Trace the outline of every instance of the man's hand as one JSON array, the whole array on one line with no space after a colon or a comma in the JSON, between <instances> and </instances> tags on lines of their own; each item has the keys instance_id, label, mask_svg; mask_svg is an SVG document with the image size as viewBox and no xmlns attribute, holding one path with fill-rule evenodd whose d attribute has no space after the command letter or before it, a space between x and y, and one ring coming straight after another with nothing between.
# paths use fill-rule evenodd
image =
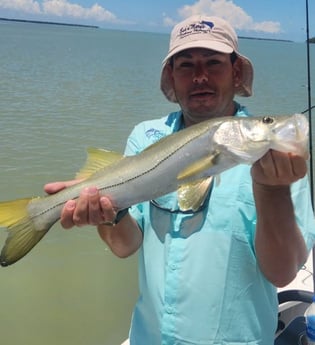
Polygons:
<instances>
[{"instance_id":1,"label":"man's hand","mask_svg":"<svg viewBox=\"0 0 315 345\"><path fill-rule=\"evenodd\" d=\"M306 175L307 171L307 166L305 158L295 155L280 152L272 150L270 150L259 160L253 164L251 171L252 177L254 182L261 185L272 186L289 185L298 180Z\"/></svg>"},{"instance_id":2,"label":"man's hand","mask_svg":"<svg viewBox=\"0 0 315 345\"><path fill-rule=\"evenodd\" d=\"M305 158L298 156L275 151L271 150L259 160L253 164L251 171L253 182L253 189L257 213L257 218L255 242L256 255L261 269L268 280L278 287L283 287L293 280L298 270L307 258L307 249L303 237L296 221L292 199L290 185L300 179L304 177L307 172L307 166Z\"/></svg>"},{"instance_id":3,"label":"man's hand","mask_svg":"<svg viewBox=\"0 0 315 345\"><path fill-rule=\"evenodd\" d=\"M110 200L106 197L100 195L96 187L87 187L82 190L78 199L74 200L68 200L63 207L60 220L61 224L65 229L69 229L75 226L93 225L97 226L107 221L111 222L117 216ZM44 190L49 194L53 194L80 182L80 180L72 180L68 181L49 183L44 186Z\"/></svg>"},{"instance_id":4,"label":"man's hand","mask_svg":"<svg viewBox=\"0 0 315 345\"><path fill-rule=\"evenodd\" d=\"M142 244L142 232L139 228L135 220L127 213L116 226L109 225L116 217L116 212L110 199L100 195L98 189L93 186L83 188L78 199L74 200L68 200L65 204L61 212L60 222L64 229L69 229L75 226L95 225L102 240L109 246L113 253L119 257L127 257L134 253ZM44 190L49 194L53 194L80 182L80 180L73 180L69 181L49 183L44 186Z\"/></svg>"}]
</instances>

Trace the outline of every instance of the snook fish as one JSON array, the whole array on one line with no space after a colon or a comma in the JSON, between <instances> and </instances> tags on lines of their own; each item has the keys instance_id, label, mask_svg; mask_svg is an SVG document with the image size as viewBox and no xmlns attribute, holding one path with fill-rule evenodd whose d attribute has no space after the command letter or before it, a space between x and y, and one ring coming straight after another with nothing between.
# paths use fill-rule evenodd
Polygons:
<instances>
[{"instance_id":1,"label":"snook fish","mask_svg":"<svg viewBox=\"0 0 315 345\"><path fill-rule=\"evenodd\" d=\"M78 198L82 188L89 186L95 186L99 189L101 194L109 196L117 210L123 209L140 202L154 199L158 197L177 190L179 207L183 210L196 210L203 202L208 192L212 177L239 164L251 164L260 158L270 149L306 156L308 151L308 134L309 128L307 119L301 113L290 116L270 116L245 118L227 117L217 118L205 121L166 137L152 145L136 156L124 157L119 154L99 149L89 149L86 165L76 177L86 180L55 194L43 197L27 198L5 202L0 202L0 226L7 227L8 235L0 257L0 265L5 266L13 264L29 252L40 240L60 217L61 210L66 200Z\"/></svg>"}]
</instances>

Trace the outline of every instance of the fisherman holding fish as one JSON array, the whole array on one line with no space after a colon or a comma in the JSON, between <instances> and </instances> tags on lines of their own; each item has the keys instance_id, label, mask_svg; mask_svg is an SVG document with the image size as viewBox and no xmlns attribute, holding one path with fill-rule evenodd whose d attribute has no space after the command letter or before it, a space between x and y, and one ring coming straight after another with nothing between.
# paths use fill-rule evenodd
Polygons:
<instances>
[{"instance_id":1,"label":"fisherman holding fish","mask_svg":"<svg viewBox=\"0 0 315 345\"><path fill-rule=\"evenodd\" d=\"M127 257L138 251L139 259L139 283L140 295L133 312L130 331L130 345L234 344L273 345L277 322L278 303L276 287L284 286L293 280L301 266L305 263L315 238L315 227L308 182L306 157L300 154L270 150L251 165L239 164L223 172L213 180L211 176L192 182L189 188L155 198L122 210L117 210L110 196L101 195L96 185L83 188L79 198L67 201L61 212L61 223L65 229L89 224L97 226L100 236L118 257ZM209 119L228 117L246 118L250 116L245 108L234 100L235 95L247 97L252 93L253 67L249 59L239 53L236 33L226 21L216 17L193 16L176 25L171 34L169 51L163 63L161 78L161 90L169 101L178 103L180 110L162 118L141 123L136 126L128 139L125 154L129 156L138 154L162 138ZM207 161L201 158L180 176L188 176L217 164L224 164L220 150L215 150ZM44 190L50 195L73 185L78 181L48 183ZM231 127L226 143L236 150L237 141L233 142L235 134L240 128ZM177 201L183 194L189 205L195 197L194 207L181 207ZM278 121L267 116L263 122ZM252 133L249 127L241 130Z\"/></svg>"}]
</instances>

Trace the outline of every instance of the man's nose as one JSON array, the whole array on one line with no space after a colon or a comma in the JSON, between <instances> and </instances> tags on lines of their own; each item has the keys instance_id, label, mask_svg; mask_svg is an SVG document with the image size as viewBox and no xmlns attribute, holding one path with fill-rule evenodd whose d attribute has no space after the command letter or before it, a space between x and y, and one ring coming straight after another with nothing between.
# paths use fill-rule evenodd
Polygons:
<instances>
[{"instance_id":1,"label":"man's nose","mask_svg":"<svg viewBox=\"0 0 315 345\"><path fill-rule=\"evenodd\" d=\"M204 83L208 81L208 72L206 68L200 64L196 65L194 70L193 77L193 82L197 84L199 84Z\"/></svg>"}]
</instances>

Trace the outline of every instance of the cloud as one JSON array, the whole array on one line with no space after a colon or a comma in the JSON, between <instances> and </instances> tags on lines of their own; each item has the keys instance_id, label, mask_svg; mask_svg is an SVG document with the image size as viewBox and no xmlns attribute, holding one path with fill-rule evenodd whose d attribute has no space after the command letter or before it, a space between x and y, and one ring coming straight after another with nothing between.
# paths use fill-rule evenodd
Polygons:
<instances>
[{"instance_id":1,"label":"cloud","mask_svg":"<svg viewBox=\"0 0 315 345\"><path fill-rule=\"evenodd\" d=\"M250 31L256 31L268 33L279 33L281 30L279 22L268 21L260 22L255 22L253 18L246 13L241 7L236 5L232 0L199 0L191 5L185 5L178 9L178 13L181 18L186 18L192 15L198 14L202 14L221 17L227 20L236 29ZM168 21L171 22L171 19Z\"/></svg>"},{"instance_id":2,"label":"cloud","mask_svg":"<svg viewBox=\"0 0 315 345\"><path fill-rule=\"evenodd\" d=\"M81 5L71 3L66 0L46 0L43 2L42 9L43 13L47 15L54 15L60 17L70 17L86 19L93 19L99 21L115 21L116 17L114 14L100 6L101 5L95 4L89 8L82 7Z\"/></svg>"},{"instance_id":3,"label":"cloud","mask_svg":"<svg viewBox=\"0 0 315 345\"><path fill-rule=\"evenodd\" d=\"M0 8L13 10L18 11L22 11L26 13L39 14L41 13L40 5L37 1L29 0L0 0Z\"/></svg>"},{"instance_id":4,"label":"cloud","mask_svg":"<svg viewBox=\"0 0 315 345\"><path fill-rule=\"evenodd\" d=\"M175 20L168 16L164 13L163 14L163 25L167 27L171 27L175 25L176 25L177 22Z\"/></svg>"},{"instance_id":5,"label":"cloud","mask_svg":"<svg viewBox=\"0 0 315 345\"><path fill-rule=\"evenodd\" d=\"M277 33L281 32L281 27L279 22L267 21L263 21L265 22L253 23L252 26L252 30L256 31L260 31L270 33Z\"/></svg>"},{"instance_id":6,"label":"cloud","mask_svg":"<svg viewBox=\"0 0 315 345\"><path fill-rule=\"evenodd\" d=\"M72 3L66 0L44 0L42 4L40 2L32 0L0 0L0 8L18 11L29 14L62 17L81 19L88 20L94 20L100 22L121 22L113 13L109 11L97 4L90 7L84 7L78 4Z\"/></svg>"}]
</instances>

